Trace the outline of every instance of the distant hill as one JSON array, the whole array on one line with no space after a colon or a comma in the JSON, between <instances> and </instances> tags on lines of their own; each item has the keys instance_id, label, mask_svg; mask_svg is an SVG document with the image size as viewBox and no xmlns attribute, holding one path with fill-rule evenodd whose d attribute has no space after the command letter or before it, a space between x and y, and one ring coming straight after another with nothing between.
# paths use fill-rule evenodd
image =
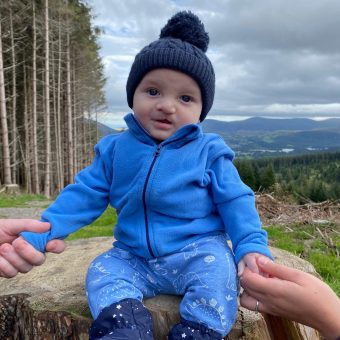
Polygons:
<instances>
[{"instance_id":1,"label":"distant hill","mask_svg":"<svg viewBox=\"0 0 340 340\"><path fill-rule=\"evenodd\" d=\"M205 132L217 133L221 135L229 146L233 148L238 155L251 157L274 156L288 154L299 154L325 150L332 151L340 149L340 118L335 118L319 121L306 118L278 119L254 117L242 121L226 122L215 120L206 119L202 124L203 128Z\"/></svg>"},{"instance_id":2,"label":"distant hill","mask_svg":"<svg viewBox=\"0 0 340 340\"><path fill-rule=\"evenodd\" d=\"M116 130L111 128L106 125L99 122L97 122L97 127L101 136L103 136L110 135L108 134L119 132Z\"/></svg>"},{"instance_id":3,"label":"distant hill","mask_svg":"<svg viewBox=\"0 0 340 340\"><path fill-rule=\"evenodd\" d=\"M89 122L94 128L96 124L97 125L98 131L100 136L103 137L110 134L114 133L118 133L122 131L120 130L113 129L106 125L99 122L97 122L94 120L85 118L84 120L87 122Z\"/></svg>"},{"instance_id":4,"label":"distant hill","mask_svg":"<svg viewBox=\"0 0 340 340\"><path fill-rule=\"evenodd\" d=\"M258 117L253 117L245 120L230 122L225 122L217 120L208 119L204 120L202 124L205 130L210 132L215 131L231 132L234 133L241 131L268 131L266 132L275 131L306 131L318 129L331 129L340 130L340 118L333 118L320 121L316 121L311 119L305 118L278 119Z\"/></svg>"}]
</instances>

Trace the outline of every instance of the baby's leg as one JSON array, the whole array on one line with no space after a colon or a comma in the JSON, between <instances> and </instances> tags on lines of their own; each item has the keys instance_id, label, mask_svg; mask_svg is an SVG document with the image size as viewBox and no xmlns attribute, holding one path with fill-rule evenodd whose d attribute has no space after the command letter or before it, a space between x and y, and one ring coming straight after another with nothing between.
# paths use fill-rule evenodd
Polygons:
<instances>
[{"instance_id":1,"label":"baby's leg","mask_svg":"<svg viewBox=\"0 0 340 340\"><path fill-rule=\"evenodd\" d=\"M136 257L125 251L118 248L112 248L112 249L97 257L91 264L88 271L86 281L86 293L88 300L90 309L94 319L90 332L90 339L141 339L149 340L153 339L152 334L152 323L151 316L142 303L143 296L148 297L156 295L157 290L147 278L151 278L145 268L143 259Z\"/></svg>"},{"instance_id":2,"label":"baby's leg","mask_svg":"<svg viewBox=\"0 0 340 340\"><path fill-rule=\"evenodd\" d=\"M238 282L235 263L233 255L226 242L226 238L224 235L205 237L182 249L183 253L183 262L179 276L181 276L180 285L176 287L177 291L183 290L184 296L180 305L181 323L174 326L169 335L169 340L180 339L185 337L186 340L195 339L220 339L224 336L229 333L236 319L238 306L237 302L238 292Z\"/></svg>"}]
</instances>

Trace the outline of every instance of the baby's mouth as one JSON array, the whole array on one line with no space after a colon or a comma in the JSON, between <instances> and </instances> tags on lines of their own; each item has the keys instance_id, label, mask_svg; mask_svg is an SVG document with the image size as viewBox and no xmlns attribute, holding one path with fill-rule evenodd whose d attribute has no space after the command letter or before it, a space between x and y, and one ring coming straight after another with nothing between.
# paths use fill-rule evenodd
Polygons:
<instances>
[{"instance_id":1,"label":"baby's mouth","mask_svg":"<svg viewBox=\"0 0 340 340\"><path fill-rule=\"evenodd\" d=\"M171 122L169 120L165 119L158 119L155 121L166 124L171 124Z\"/></svg>"}]
</instances>

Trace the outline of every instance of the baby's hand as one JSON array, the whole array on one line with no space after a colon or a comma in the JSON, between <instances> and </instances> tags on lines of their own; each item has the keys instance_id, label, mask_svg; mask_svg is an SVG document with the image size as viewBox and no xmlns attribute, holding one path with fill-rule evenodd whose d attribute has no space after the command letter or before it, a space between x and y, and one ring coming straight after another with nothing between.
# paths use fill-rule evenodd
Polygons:
<instances>
[{"instance_id":1,"label":"baby's hand","mask_svg":"<svg viewBox=\"0 0 340 340\"><path fill-rule=\"evenodd\" d=\"M246 267L247 267L253 272L259 274L261 274L259 268L257 264L257 258L264 255L262 255L258 253L248 253L242 258L238 265L238 275L239 277L242 275L245 268Z\"/></svg>"}]
</instances>

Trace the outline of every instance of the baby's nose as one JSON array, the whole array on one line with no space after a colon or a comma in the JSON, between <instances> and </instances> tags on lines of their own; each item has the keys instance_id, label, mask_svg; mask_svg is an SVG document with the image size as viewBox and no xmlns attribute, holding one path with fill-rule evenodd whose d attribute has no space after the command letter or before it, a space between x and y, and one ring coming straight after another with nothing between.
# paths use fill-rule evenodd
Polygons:
<instances>
[{"instance_id":1,"label":"baby's nose","mask_svg":"<svg viewBox=\"0 0 340 340\"><path fill-rule=\"evenodd\" d=\"M176 108L175 103L172 99L168 98L161 98L157 104L157 109L167 114L172 114L176 112Z\"/></svg>"}]
</instances>

